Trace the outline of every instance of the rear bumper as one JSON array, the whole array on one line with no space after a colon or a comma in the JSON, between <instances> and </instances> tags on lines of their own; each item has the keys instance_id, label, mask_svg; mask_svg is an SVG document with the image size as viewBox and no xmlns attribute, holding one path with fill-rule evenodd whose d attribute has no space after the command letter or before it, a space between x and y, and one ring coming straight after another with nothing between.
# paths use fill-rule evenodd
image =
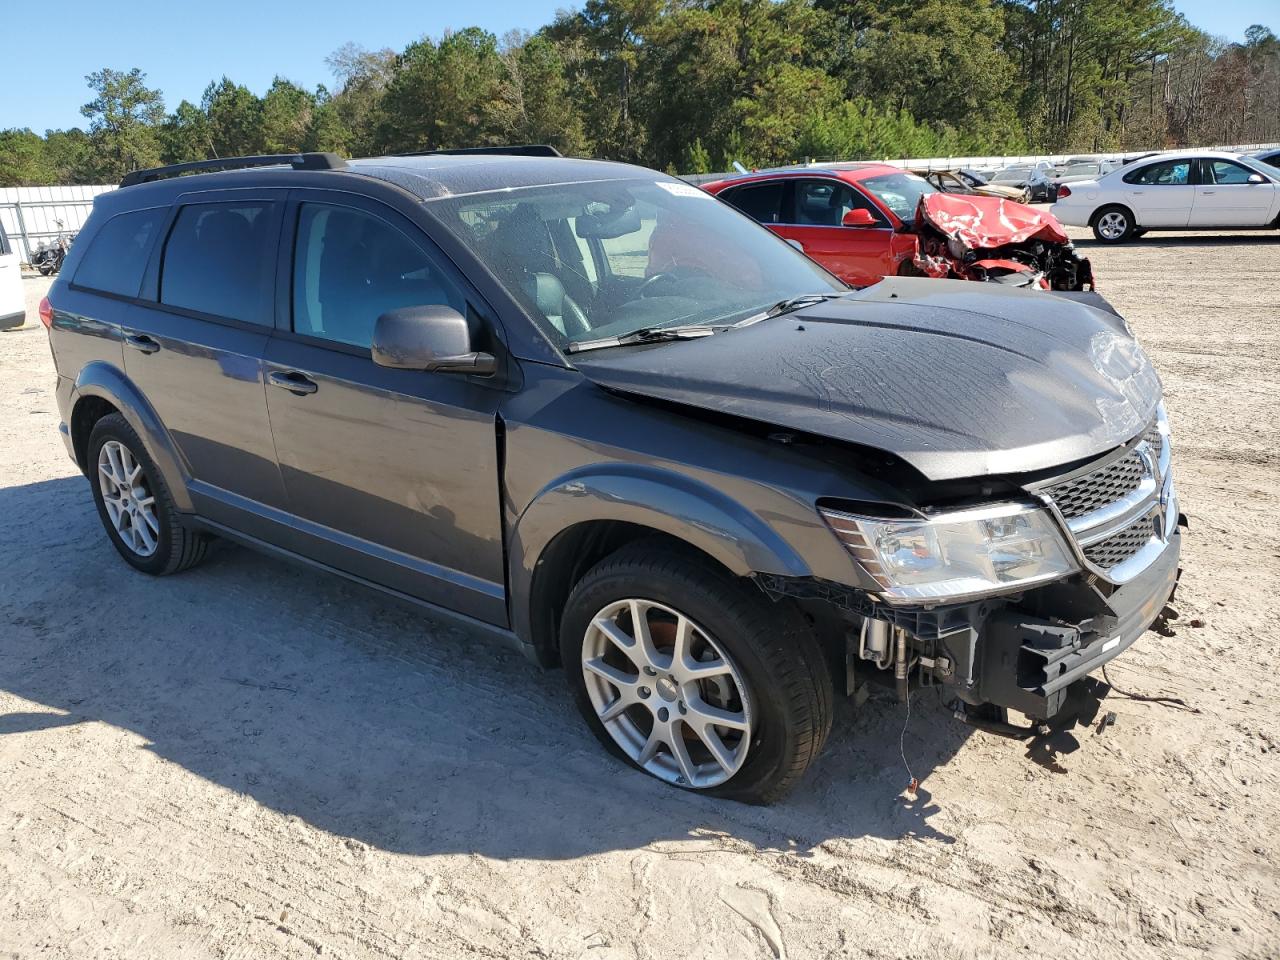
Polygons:
<instances>
[{"instance_id":1,"label":"rear bumper","mask_svg":"<svg viewBox=\"0 0 1280 960\"><path fill-rule=\"evenodd\" d=\"M18 328L24 325L26 318L26 309L18 312L0 316L0 330L6 330Z\"/></svg>"},{"instance_id":2,"label":"rear bumper","mask_svg":"<svg viewBox=\"0 0 1280 960\"><path fill-rule=\"evenodd\" d=\"M1064 617L1043 618L1010 607L988 620L979 644L978 690L983 701L1015 709L1038 719L1050 718L1060 710L1070 684L1100 668L1130 647L1156 620L1175 589L1179 577L1180 533L1173 533L1165 550L1145 571L1107 596L1099 610L1076 622Z\"/></svg>"},{"instance_id":3,"label":"rear bumper","mask_svg":"<svg viewBox=\"0 0 1280 960\"><path fill-rule=\"evenodd\" d=\"M1052 205L1049 212L1062 224L1082 227L1089 226L1089 221L1092 211L1086 207L1058 202Z\"/></svg>"}]
</instances>

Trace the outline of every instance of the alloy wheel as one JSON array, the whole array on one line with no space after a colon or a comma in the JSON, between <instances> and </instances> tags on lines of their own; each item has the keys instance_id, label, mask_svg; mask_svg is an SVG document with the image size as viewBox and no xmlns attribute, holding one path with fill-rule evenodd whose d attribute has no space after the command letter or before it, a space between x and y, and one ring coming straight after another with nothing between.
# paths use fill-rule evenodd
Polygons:
<instances>
[{"instance_id":1,"label":"alloy wheel","mask_svg":"<svg viewBox=\"0 0 1280 960\"><path fill-rule=\"evenodd\" d=\"M1121 213L1113 211L1105 214L1098 219L1098 231L1105 239L1112 240L1122 237L1128 228L1127 218Z\"/></svg>"},{"instance_id":2,"label":"alloy wheel","mask_svg":"<svg viewBox=\"0 0 1280 960\"><path fill-rule=\"evenodd\" d=\"M155 499L141 464L123 444L115 440L107 440L100 449L98 459L98 481L105 508L113 527L125 545L134 553L141 557L149 557L155 553L159 540L159 522L156 514Z\"/></svg>"},{"instance_id":3,"label":"alloy wheel","mask_svg":"<svg viewBox=\"0 0 1280 960\"><path fill-rule=\"evenodd\" d=\"M677 610L653 601L633 598L612 602L594 615L583 639L581 665L588 696L598 718L615 743L643 770L667 782L698 789L719 786L741 770L753 735L750 693L737 667L705 629Z\"/></svg>"}]
</instances>

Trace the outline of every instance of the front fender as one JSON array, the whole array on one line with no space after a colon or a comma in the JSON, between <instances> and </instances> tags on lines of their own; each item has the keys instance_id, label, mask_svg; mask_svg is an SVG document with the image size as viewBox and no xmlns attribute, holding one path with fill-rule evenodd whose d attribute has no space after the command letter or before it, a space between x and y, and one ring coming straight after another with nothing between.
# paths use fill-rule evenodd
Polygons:
<instances>
[{"instance_id":1,"label":"front fender","mask_svg":"<svg viewBox=\"0 0 1280 960\"><path fill-rule=\"evenodd\" d=\"M596 521L619 521L653 529L683 541L704 552L740 577L762 572L804 578L810 570L799 554L760 517L709 485L670 470L638 464L609 464L585 467L565 475L540 490L514 523L508 558L513 630L525 643L533 643L533 575L546 548L557 536L579 524Z\"/></svg>"},{"instance_id":2,"label":"front fender","mask_svg":"<svg viewBox=\"0 0 1280 960\"><path fill-rule=\"evenodd\" d=\"M147 452L161 473L178 510L185 512L194 512L187 485L190 475L171 437L153 408L141 392L118 367L103 361L94 361L85 366L76 379L71 398L69 426L74 428L77 405L87 397L101 398L116 408L140 437ZM81 469L88 471L88 466L82 462Z\"/></svg>"}]
</instances>

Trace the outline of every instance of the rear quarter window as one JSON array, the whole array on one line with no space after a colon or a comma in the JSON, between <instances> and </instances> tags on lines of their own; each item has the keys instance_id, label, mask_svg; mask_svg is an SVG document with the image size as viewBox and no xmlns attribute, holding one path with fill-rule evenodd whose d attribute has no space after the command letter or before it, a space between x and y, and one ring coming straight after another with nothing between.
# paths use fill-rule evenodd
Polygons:
<instances>
[{"instance_id":1,"label":"rear quarter window","mask_svg":"<svg viewBox=\"0 0 1280 960\"><path fill-rule=\"evenodd\" d=\"M750 217L762 223L780 223L782 219L781 210L785 184L781 180L732 188L721 192L720 198Z\"/></svg>"},{"instance_id":2,"label":"rear quarter window","mask_svg":"<svg viewBox=\"0 0 1280 960\"><path fill-rule=\"evenodd\" d=\"M166 243L160 278L160 301L164 304L212 316L265 325L272 324L272 282L275 266L274 205L266 201L190 204L180 209Z\"/></svg>"},{"instance_id":3,"label":"rear quarter window","mask_svg":"<svg viewBox=\"0 0 1280 960\"><path fill-rule=\"evenodd\" d=\"M92 237L72 280L74 286L130 297L137 296L154 239L167 212L166 208L154 208L119 214L108 220Z\"/></svg>"}]
</instances>

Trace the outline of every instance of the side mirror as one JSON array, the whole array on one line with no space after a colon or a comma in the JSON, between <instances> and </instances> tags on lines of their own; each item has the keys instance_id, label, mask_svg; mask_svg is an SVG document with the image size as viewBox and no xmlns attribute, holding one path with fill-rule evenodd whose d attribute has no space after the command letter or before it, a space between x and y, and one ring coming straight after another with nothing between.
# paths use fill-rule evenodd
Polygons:
<instances>
[{"instance_id":1,"label":"side mirror","mask_svg":"<svg viewBox=\"0 0 1280 960\"><path fill-rule=\"evenodd\" d=\"M870 227L876 225L876 220L873 214L868 210L864 208L856 208L845 213L842 219L842 224L847 227Z\"/></svg>"},{"instance_id":2,"label":"side mirror","mask_svg":"<svg viewBox=\"0 0 1280 960\"><path fill-rule=\"evenodd\" d=\"M1248 178L1248 184L1263 184L1267 182L1266 178L1262 175L1257 173L1252 173Z\"/></svg>"},{"instance_id":3,"label":"side mirror","mask_svg":"<svg viewBox=\"0 0 1280 960\"><path fill-rule=\"evenodd\" d=\"M453 372L477 375L491 375L497 370L494 355L472 351L469 324L459 312L446 305L427 305L401 308L382 314L376 321L371 346L372 359L379 365L390 368L426 371Z\"/></svg>"}]
</instances>

